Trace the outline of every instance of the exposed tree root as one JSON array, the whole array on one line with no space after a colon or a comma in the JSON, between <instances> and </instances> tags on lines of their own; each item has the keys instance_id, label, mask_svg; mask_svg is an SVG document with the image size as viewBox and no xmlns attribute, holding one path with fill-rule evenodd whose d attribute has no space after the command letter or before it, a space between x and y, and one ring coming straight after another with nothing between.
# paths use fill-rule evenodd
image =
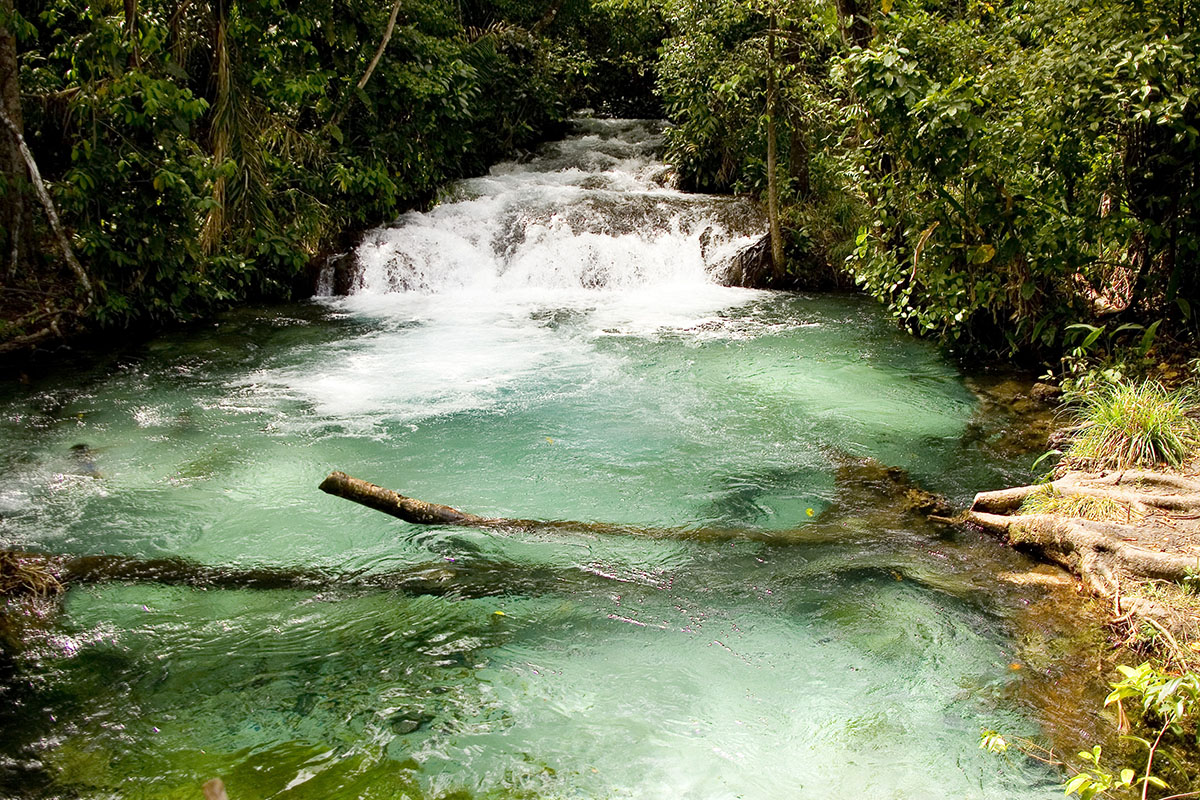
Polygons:
<instances>
[{"instance_id":1,"label":"exposed tree root","mask_svg":"<svg viewBox=\"0 0 1200 800\"><path fill-rule=\"evenodd\" d=\"M0 597L32 596L37 597L44 597L60 593L64 588L58 576L58 570L50 567L45 557L23 554L10 551L0 551Z\"/></svg>"},{"instance_id":2,"label":"exposed tree root","mask_svg":"<svg viewBox=\"0 0 1200 800\"><path fill-rule=\"evenodd\" d=\"M978 494L966 516L968 522L1001 536L1013 545L1036 552L1077 574L1086 588L1098 596L1113 599L1115 617L1122 622L1133 618L1170 632L1196 627L1192 614L1132 593L1122 594L1122 587L1150 580L1178 582L1200 573L1200 479L1194 476L1139 470L1130 470L1099 475L1072 472L1048 484L1028 486ZM1111 500L1124 510L1124 519L1095 520L1059 513L1021 513L1022 503L1045 491L1062 498L1091 498Z\"/></svg>"}]
</instances>

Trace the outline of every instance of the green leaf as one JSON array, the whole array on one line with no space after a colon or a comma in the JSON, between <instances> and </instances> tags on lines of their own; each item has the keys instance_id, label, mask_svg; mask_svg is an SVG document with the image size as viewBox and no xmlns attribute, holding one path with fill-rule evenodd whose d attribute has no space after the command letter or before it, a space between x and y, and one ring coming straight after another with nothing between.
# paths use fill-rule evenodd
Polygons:
<instances>
[{"instance_id":1,"label":"green leaf","mask_svg":"<svg viewBox=\"0 0 1200 800\"><path fill-rule=\"evenodd\" d=\"M996 249L993 245L987 244L976 247L973 252L970 259L971 263L978 264L982 264L989 263L995 257Z\"/></svg>"},{"instance_id":2,"label":"green leaf","mask_svg":"<svg viewBox=\"0 0 1200 800\"><path fill-rule=\"evenodd\" d=\"M1163 320L1159 319L1150 325L1143 334L1139 343L1138 350L1140 355L1145 357L1149 351L1155 337L1158 329Z\"/></svg>"}]
</instances>

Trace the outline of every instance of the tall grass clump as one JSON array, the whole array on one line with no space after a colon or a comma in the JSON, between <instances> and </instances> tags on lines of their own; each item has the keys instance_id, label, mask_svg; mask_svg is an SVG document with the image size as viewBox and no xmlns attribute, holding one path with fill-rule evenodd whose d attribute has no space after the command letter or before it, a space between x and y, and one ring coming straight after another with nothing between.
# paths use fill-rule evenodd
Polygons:
<instances>
[{"instance_id":1,"label":"tall grass clump","mask_svg":"<svg viewBox=\"0 0 1200 800\"><path fill-rule=\"evenodd\" d=\"M1198 410L1195 393L1188 388L1169 390L1156 381L1148 380L1139 383L1116 382L1095 387L1073 401L1073 410L1077 426L1077 435L1065 454L1065 465L1071 468L1090 470L1110 470L1164 465L1178 469L1190 460L1192 451L1200 442L1200 423L1191 415Z\"/></svg>"}]
</instances>

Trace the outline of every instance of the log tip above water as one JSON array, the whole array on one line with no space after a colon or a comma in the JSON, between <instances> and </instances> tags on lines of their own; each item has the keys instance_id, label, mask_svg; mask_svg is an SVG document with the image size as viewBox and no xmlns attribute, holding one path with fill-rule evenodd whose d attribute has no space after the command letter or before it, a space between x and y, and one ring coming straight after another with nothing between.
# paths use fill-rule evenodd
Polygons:
<instances>
[{"instance_id":1,"label":"log tip above water","mask_svg":"<svg viewBox=\"0 0 1200 800\"><path fill-rule=\"evenodd\" d=\"M451 507L410 498L385 488L348 475L340 471L333 471L318 485L321 491L355 502L414 524L431 525L454 525L477 526L489 523L486 519Z\"/></svg>"}]
</instances>

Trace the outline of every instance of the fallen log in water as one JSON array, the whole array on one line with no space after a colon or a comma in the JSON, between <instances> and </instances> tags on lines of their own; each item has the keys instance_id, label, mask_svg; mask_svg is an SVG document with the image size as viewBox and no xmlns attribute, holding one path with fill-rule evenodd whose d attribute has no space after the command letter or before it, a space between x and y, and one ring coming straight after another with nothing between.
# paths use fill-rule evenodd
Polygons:
<instances>
[{"instance_id":1,"label":"fallen log in water","mask_svg":"<svg viewBox=\"0 0 1200 800\"><path fill-rule=\"evenodd\" d=\"M147 559L117 555L72 556L0 550L0 597L51 597L74 585L113 582L155 583L203 588L266 590L319 590L332 588L399 591L407 594L450 595L468 598L513 593L531 594L568 589L575 583L593 583L598 578L588 570L530 566L491 560L472 559L425 564L387 572L337 573L310 568L212 566L180 558ZM319 487L324 491L415 524L469 527L509 532L543 532L717 541L738 539L791 544L836 542L847 534L837 522L841 515L884 500L895 513L925 515L945 512L941 500L913 486L904 472L869 460L848 460L839 466L838 477L847 496L844 509L827 509L831 525L805 525L789 530L664 527L645 527L607 523L486 517L408 497L339 472L331 473Z\"/></svg>"},{"instance_id":2,"label":"fallen log in water","mask_svg":"<svg viewBox=\"0 0 1200 800\"><path fill-rule=\"evenodd\" d=\"M653 527L596 522L485 517L451 507L415 499L335 470L318 486L322 491L357 503L414 524L458 526L512 532L556 532L582 534L630 536L643 538L703 541L747 540L774 543L816 543L839 540L843 533L830 526L803 525L784 530L707 527ZM944 500L913 485L903 470L886 467L870 459L860 460L847 459L838 467L839 478L845 473L852 476L843 490L870 492L897 503L899 512L920 514L934 519L950 510Z\"/></svg>"},{"instance_id":3,"label":"fallen log in water","mask_svg":"<svg viewBox=\"0 0 1200 800\"><path fill-rule=\"evenodd\" d=\"M664 538L706 540L750 539L777 540L780 536L778 532L711 528L645 527L610 523L485 517L447 506L415 499L335 470L318 487L323 491L414 524L454 526L498 530L508 532L568 532L605 535L623 535L659 539Z\"/></svg>"},{"instance_id":4,"label":"fallen log in water","mask_svg":"<svg viewBox=\"0 0 1200 800\"><path fill-rule=\"evenodd\" d=\"M319 486L320 490L415 524L432 525L456 525L468 527L497 527L515 521L484 518L473 514L469 514L447 506L429 503L404 496L393 491L350 476L340 471L336 471L329 474Z\"/></svg>"},{"instance_id":5,"label":"fallen log in water","mask_svg":"<svg viewBox=\"0 0 1200 800\"><path fill-rule=\"evenodd\" d=\"M204 589L256 590L330 590L398 591L404 594L482 598L514 592L531 595L566 589L578 584L592 584L602 579L587 570L521 565L500 561L475 559L424 564L386 572L341 573L289 568L211 566L179 558L147 559L109 555L75 557L0 550L0 601L5 597L54 597L72 586L108 583L154 583Z\"/></svg>"}]
</instances>

